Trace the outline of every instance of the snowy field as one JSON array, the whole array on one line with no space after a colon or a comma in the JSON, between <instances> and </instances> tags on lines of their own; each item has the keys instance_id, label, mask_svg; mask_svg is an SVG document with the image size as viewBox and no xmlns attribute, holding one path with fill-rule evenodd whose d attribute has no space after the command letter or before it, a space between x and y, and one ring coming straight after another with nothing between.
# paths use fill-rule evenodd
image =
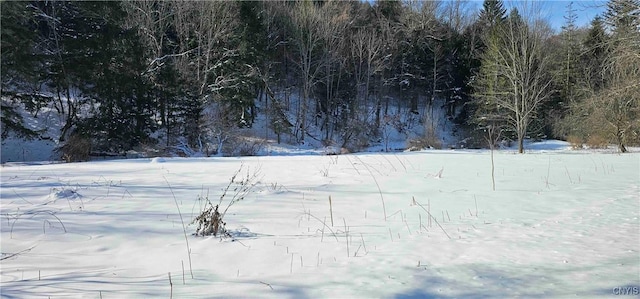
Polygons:
<instances>
[{"instance_id":1,"label":"snowy field","mask_svg":"<svg viewBox=\"0 0 640 299\"><path fill-rule=\"evenodd\" d=\"M563 298L613 297L618 294L638 295L640 284L640 155L564 150L533 150L522 156L506 150L495 154L495 188L492 192L489 151L430 151L388 154L373 153L337 156L311 155L233 158L162 158L63 164L5 164L1 170L1 298L429 298L492 297ZM259 170L259 181L250 195L230 208L225 219L232 238L194 237L195 225L188 225L204 205L198 196L207 196L216 204L231 177L242 165L243 173ZM186 241L179 210L186 226Z\"/></svg>"}]
</instances>

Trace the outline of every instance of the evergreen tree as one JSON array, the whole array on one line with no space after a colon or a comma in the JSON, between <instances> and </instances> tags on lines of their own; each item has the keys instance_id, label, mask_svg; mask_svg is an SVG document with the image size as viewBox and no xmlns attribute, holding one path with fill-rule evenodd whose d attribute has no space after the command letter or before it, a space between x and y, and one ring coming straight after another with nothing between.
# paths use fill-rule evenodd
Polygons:
<instances>
[{"instance_id":1,"label":"evergreen tree","mask_svg":"<svg viewBox=\"0 0 640 299\"><path fill-rule=\"evenodd\" d=\"M259 88L262 81L258 74L263 72L259 69L264 65L267 54L267 46L268 38L262 15L262 3L249 1L244 1L240 3L239 17L241 22L239 29L238 47L239 51L238 62L235 66L237 70L245 69L243 71L239 71L238 74L242 79L243 83L238 90L234 91L236 94L233 104L239 108L235 109L241 112L237 122L241 126L251 126L256 116L255 105L254 101L258 94Z\"/></svg>"},{"instance_id":2,"label":"evergreen tree","mask_svg":"<svg viewBox=\"0 0 640 299\"><path fill-rule=\"evenodd\" d=\"M143 57L143 50L135 31L122 29L124 13L118 2L77 2L78 17L83 18L82 26L77 28L76 34L83 41L75 48L75 55L82 57L78 61L85 77L80 88L83 92L83 96L92 100L97 109L89 118L81 120L76 133L91 138L96 150L108 152L122 152L149 140L149 135L155 128L155 124L152 120L152 103L149 92L151 89L146 79L142 75L146 68Z\"/></svg>"},{"instance_id":3,"label":"evergreen tree","mask_svg":"<svg viewBox=\"0 0 640 299\"><path fill-rule=\"evenodd\" d=\"M515 33L528 26L514 10L508 16L502 0L485 0L474 24L467 26L459 1L446 8L445 16L439 2L403 1L366 2L304 1L279 3L265 2L203 2L193 1L75 2L71 1L21 2L2 2L2 93L14 92L14 98L33 111L50 102L66 119L61 135L61 141L74 132L92 139L96 149L104 151L123 151L141 143L153 142L149 137L152 133L169 146L182 145L193 148L213 139L226 140L238 127L251 126L258 113L269 113L274 131L287 135L292 122L292 133L300 143L307 137L330 140L365 144L375 137L385 115L406 112L420 113L440 100L445 100L449 116L453 117L464 107L459 119L462 124L474 109L495 113L506 107L498 102L507 98L505 64L496 62ZM563 71L563 100L577 80L570 73L576 64L569 59L559 63ZM611 32L621 32L625 19L607 18ZM585 56L620 49L609 46L603 48L591 47ZM256 109L254 101L270 93L263 110ZM302 100L292 106L288 94L300 92ZM48 87L42 97L34 97L39 91L27 85ZM467 103L470 94L482 95L483 101ZM20 123L14 114L1 119L5 123ZM566 45L577 42L572 34L564 34ZM610 55L602 59L602 68L612 65ZM564 50L572 56L580 47L567 46ZM596 31L587 43L598 44ZM2 113L9 113L7 101L4 97ZM316 129L324 133L323 137L310 134ZM564 31L573 33L573 24ZM604 74L593 67L593 74Z\"/></svg>"},{"instance_id":4,"label":"evergreen tree","mask_svg":"<svg viewBox=\"0 0 640 299\"><path fill-rule=\"evenodd\" d=\"M390 0L386 1L382 0L380 1L376 1L374 5L374 9L382 16L389 21L393 23L400 23L401 15L403 14L402 3L400 0Z\"/></svg>"},{"instance_id":5,"label":"evergreen tree","mask_svg":"<svg viewBox=\"0 0 640 299\"><path fill-rule=\"evenodd\" d=\"M468 54L465 64L469 70L467 82L468 93L477 97L479 81L486 81L487 90L484 90L480 93L487 94L494 94L497 83L497 70L494 65L487 63L483 63L484 58L488 52L497 51L495 45L500 34L499 32L507 18L506 10L501 0L485 0L479 13L477 21L468 28L463 35L468 42L464 48ZM465 105L458 123L465 123L475 129L478 124L482 128L486 126L486 121L479 121L474 115L486 113L478 111L486 111L487 106L477 101L472 101L469 105ZM479 77L475 75L480 73L489 74L495 74Z\"/></svg>"},{"instance_id":6,"label":"evergreen tree","mask_svg":"<svg viewBox=\"0 0 640 299\"><path fill-rule=\"evenodd\" d=\"M29 7L33 10L34 20L38 25L38 31L37 44L32 53L37 57L41 64L41 71L38 79L50 89L53 95L53 105L59 114L64 117L64 124L61 129L59 141L65 141L78 119L77 114L78 107L82 102L74 92L78 86L74 86L73 82L82 82L83 73L81 58L85 57L80 48L85 47L89 49L95 46L86 41L87 36L82 34L87 28L78 9L77 3L65 2L34 2Z\"/></svg>"},{"instance_id":7,"label":"evergreen tree","mask_svg":"<svg viewBox=\"0 0 640 299\"><path fill-rule=\"evenodd\" d=\"M48 99L35 94L24 93L31 87L26 83L33 82L37 85L39 63L33 53L36 34L36 25L30 17L31 11L28 7L28 3L24 2L2 1L0 5L0 22L2 26L0 42L1 49L0 68L0 94L2 94L0 135L4 138L8 137L9 132L13 132L22 137L34 137L38 134L24 125L22 117L16 108L22 104L26 108L36 113L40 106L43 106Z\"/></svg>"},{"instance_id":8,"label":"evergreen tree","mask_svg":"<svg viewBox=\"0 0 640 299\"><path fill-rule=\"evenodd\" d=\"M554 78L553 87L557 91L543 107L543 116L541 124L543 126L545 135L554 138L566 138L568 133L568 129L564 124L563 118L567 115L570 104L578 100L580 96L580 89L578 85L578 81L581 77L582 73L580 69L580 59L583 52L578 29L576 25L577 16L572 1L567 5L567 9L564 17L565 21L561 31L558 35L553 37L548 41L550 52L553 57L552 74Z\"/></svg>"},{"instance_id":9,"label":"evergreen tree","mask_svg":"<svg viewBox=\"0 0 640 299\"><path fill-rule=\"evenodd\" d=\"M576 23L577 17L575 10L573 8L573 2L570 2L567 7L567 11L565 17L565 23L562 27L561 35L563 39L564 57L562 65L562 92L561 97L563 102L569 103L575 100L576 92L576 88L577 72L576 68L577 60L577 51L579 51L579 46L576 35L577 33Z\"/></svg>"},{"instance_id":10,"label":"evergreen tree","mask_svg":"<svg viewBox=\"0 0 640 299\"><path fill-rule=\"evenodd\" d=\"M623 39L637 35L640 30L640 0L610 0L607 4L607 10L605 14L605 18L607 25L611 27L615 38L616 36Z\"/></svg>"},{"instance_id":11,"label":"evergreen tree","mask_svg":"<svg viewBox=\"0 0 640 299\"><path fill-rule=\"evenodd\" d=\"M36 57L32 55L35 44L36 31L35 22L29 17L32 12L28 7L28 3L24 2L6 1L1 1L0 6L1 18L0 23L2 24L1 37L1 52L0 67L2 71L1 86L3 94L7 92L15 91L23 83L33 80L37 72L36 68L37 64Z\"/></svg>"},{"instance_id":12,"label":"evergreen tree","mask_svg":"<svg viewBox=\"0 0 640 299\"><path fill-rule=\"evenodd\" d=\"M481 25L483 27L487 29L492 28L499 25L506 20L506 10L501 0L484 0L482 8L480 12L478 21Z\"/></svg>"},{"instance_id":13,"label":"evergreen tree","mask_svg":"<svg viewBox=\"0 0 640 299\"><path fill-rule=\"evenodd\" d=\"M607 43L609 38L605 30L603 18L597 15L592 21L586 37L583 42L585 50L584 54L581 57L581 64L584 69L583 73L584 75L582 79L588 88L592 90L597 91L602 88L605 79L602 74L602 69L607 50Z\"/></svg>"}]
</instances>

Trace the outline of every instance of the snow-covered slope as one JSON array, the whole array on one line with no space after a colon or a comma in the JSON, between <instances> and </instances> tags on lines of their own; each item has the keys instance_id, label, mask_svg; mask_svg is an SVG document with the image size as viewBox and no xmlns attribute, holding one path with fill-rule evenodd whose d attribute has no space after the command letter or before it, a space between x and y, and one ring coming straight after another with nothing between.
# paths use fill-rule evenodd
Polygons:
<instances>
[{"instance_id":1,"label":"snow-covered slope","mask_svg":"<svg viewBox=\"0 0 640 299\"><path fill-rule=\"evenodd\" d=\"M24 120L25 127L40 133L40 138L28 139L20 138L12 134L2 140L0 148L1 163L12 162L28 162L56 160L59 155L55 153L59 139L64 117L58 114L55 109L48 107L41 108L36 115L28 112L19 104L12 104ZM256 155L288 154L329 153L340 152L340 133L333 136L336 144L327 147L323 142L324 133L313 122L309 123L308 133L310 137L306 139L304 144L298 144L292 135L283 134L281 145L276 142L277 137L269 127L270 120L264 102L256 101L258 113L252 128L236 129L233 136L241 136L252 144L258 144ZM421 115L415 115L407 112L399 113L399 109L391 105L389 114L391 118L398 119L396 124L390 123L382 126L382 136L370 136L369 145L358 150L366 152L394 151L406 149L408 140L421 136L425 131L423 122L425 113L429 110L421 106ZM444 109L436 108L434 112L434 124L437 128L435 133L445 147L457 143L457 137L453 135L454 125L446 119ZM291 111L286 115L292 122L295 118L295 108L299 101L294 91L287 94L279 94L279 96L289 98ZM195 148L179 150L180 155L205 156L205 153L198 152ZM313 111L309 111L308 119L314 119ZM132 156L144 156L144 153L136 153ZM174 144L175 149L185 145ZM443 104L438 102L434 107L439 107Z\"/></svg>"},{"instance_id":2,"label":"snow-covered slope","mask_svg":"<svg viewBox=\"0 0 640 299\"><path fill-rule=\"evenodd\" d=\"M15 108L23 120L23 124L26 128L38 133L39 137L27 139L18 137L12 131L8 134L7 138L3 138L0 143L0 163L15 162L48 161L56 158L54 151L57 145L62 124L61 117L55 110L49 107L44 107L35 115L28 112L19 105Z\"/></svg>"},{"instance_id":3,"label":"snow-covered slope","mask_svg":"<svg viewBox=\"0 0 640 299\"><path fill-rule=\"evenodd\" d=\"M228 158L164 158L39 165L8 164L2 167L0 188L1 244L0 292L3 298L401 298L609 297L626 291L638 295L640 263L640 155L547 150L518 155L505 151L496 153L496 191L491 190L489 153L485 151L431 151L391 154L362 154L338 156L291 156ZM190 235L196 228L188 225L186 241L181 216L187 225L203 206L197 196L206 195L216 203L230 177L243 164L243 169L260 170L260 181L254 193L230 208L225 221L235 238L197 237Z\"/></svg>"}]
</instances>

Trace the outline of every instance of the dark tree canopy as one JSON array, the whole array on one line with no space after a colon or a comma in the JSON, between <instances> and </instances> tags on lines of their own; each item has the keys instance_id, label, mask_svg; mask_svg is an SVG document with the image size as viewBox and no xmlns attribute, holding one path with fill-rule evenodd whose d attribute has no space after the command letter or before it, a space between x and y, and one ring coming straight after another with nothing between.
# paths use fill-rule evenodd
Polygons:
<instances>
[{"instance_id":1,"label":"dark tree canopy","mask_svg":"<svg viewBox=\"0 0 640 299\"><path fill-rule=\"evenodd\" d=\"M476 122L478 115L492 110L496 119L508 119L503 105L489 109L480 99L491 93L494 99L521 92L505 90L506 66L519 67L509 61L509 52L525 58L533 49L537 51L528 70L538 76L535 83L526 77L514 82L524 90L533 90L537 83L551 81L545 91L530 101L546 100L526 121L532 125L517 133L519 138L566 138L571 134L585 137L597 134L575 125L578 113L571 104L607 96L621 100L597 109L635 109L635 101L627 105L617 94L633 95L637 70L633 68L640 25L639 0L609 0L605 15L595 18L587 29L576 26L576 15L569 5L562 30L552 34L543 23L513 9L508 13L502 0L485 0L479 10L465 12L462 2L416 1L297 1L1 1L1 46L2 136L16 135L37 138L42 134L26 128L20 109L35 116L46 106L60 114L63 126L58 137L62 145L71 137L85 139L95 151L122 152L143 146L208 153L222 153L226 143L243 139L239 131L253 127L257 120L265 124L264 137L301 143L310 138L326 144L337 144L354 150L389 137L389 128L406 129L397 120L414 121L425 128L425 136L437 130L437 110L460 130L460 139L477 140L487 125ZM618 129L618 136L606 135L611 142L634 142L635 126L628 124L633 115L601 113L603 119L617 118L616 122L601 120ZM503 138L516 138L506 131Z\"/></svg>"}]
</instances>

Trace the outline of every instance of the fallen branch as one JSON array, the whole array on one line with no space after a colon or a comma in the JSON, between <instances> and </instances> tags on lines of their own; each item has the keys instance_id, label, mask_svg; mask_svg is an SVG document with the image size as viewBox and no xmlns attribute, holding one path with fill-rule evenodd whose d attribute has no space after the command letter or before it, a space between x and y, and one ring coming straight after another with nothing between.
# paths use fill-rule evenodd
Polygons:
<instances>
[{"instance_id":1,"label":"fallen branch","mask_svg":"<svg viewBox=\"0 0 640 299\"><path fill-rule=\"evenodd\" d=\"M273 286L272 288L271 284L260 281L260 283L268 286L268 288L269 286L271 290L273 290Z\"/></svg>"},{"instance_id":2,"label":"fallen branch","mask_svg":"<svg viewBox=\"0 0 640 299\"><path fill-rule=\"evenodd\" d=\"M3 260L11 258L17 256L26 252L28 252L34 248L35 248L35 245L31 247L23 250L16 253L10 254L1 258L0 259L1 260Z\"/></svg>"}]
</instances>

